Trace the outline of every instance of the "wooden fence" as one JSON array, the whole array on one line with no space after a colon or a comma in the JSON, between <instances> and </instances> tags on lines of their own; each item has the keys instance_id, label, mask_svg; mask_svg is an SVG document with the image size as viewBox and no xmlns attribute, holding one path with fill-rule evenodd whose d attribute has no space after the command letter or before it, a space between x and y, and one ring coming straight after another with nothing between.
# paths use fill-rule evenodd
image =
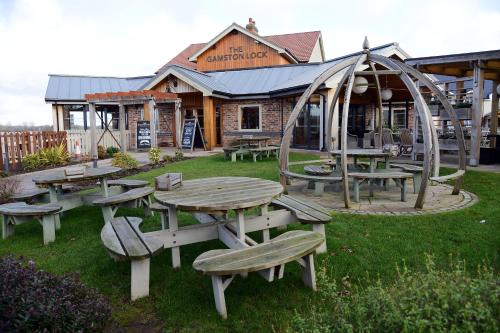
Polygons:
<instances>
[{"instance_id":1,"label":"wooden fence","mask_svg":"<svg viewBox=\"0 0 500 333\"><path fill-rule=\"evenodd\" d=\"M22 157L39 151L40 149L57 146L62 143L67 146L67 135L65 131L58 132L50 131L45 132L0 132L0 170L15 170L20 168L21 166Z\"/></svg>"},{"instance_id":2,"label":"wooden fence","mask_svg":"<svg viewBox=\"0 0 500 333\"><path fill-rule=\"evenodd\" d=\"M91 150L91 144L90 131L80 130L67 130L67 145L69 153L72 155L76 153L76 149L77 141L80 146L80 150L81 154L90 154ZM99 145L103 146L106 148L113 146L118 148L119 146L121 136L120 131L114 131L110 132L99 129L96 132L96 139L100 139ZM130 148L130 130L125 132L126 138L125 140L126 144L126 149L129 150Z\"/></svg>"}]
</instances>

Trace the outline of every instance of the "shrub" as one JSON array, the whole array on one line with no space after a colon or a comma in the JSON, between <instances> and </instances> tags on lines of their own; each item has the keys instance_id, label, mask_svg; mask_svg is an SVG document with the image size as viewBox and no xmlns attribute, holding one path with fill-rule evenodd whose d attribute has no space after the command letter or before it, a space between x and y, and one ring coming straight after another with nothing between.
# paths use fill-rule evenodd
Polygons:
<instances>
[{"instance_id":1,"label":"shrub","mask_svg":"<svg viewBox=\"0 0 500 333\"><path fill-rule=\"evenodd\" d=\"M98 159L103 159L107 158L107 152L105 147L101 145L100 144L97 148Z\"/></svg>"},{"instance_id":2,"label":"shrub","mask_svg":"<svg viewBox=\"0 0 500 333\"><path fill-rule=\"evenodd\" d=\"M85 287L76 276L56 276L44 271L36 269L35 264L31 261L26 264L11 257L5 257L0 262L0 332L76 332L101 331L109 320L111 313L111 308L107 301L93 289Z\"/></svg>"},{"instance_id":3,"label":"shrub","mask_svg":"<svg viewBox=\"0 0 500 333\"><path fill-rule=\"evenodd\" d=\"M465 269L463 263L455 264L450 271L437 270L431 258L427 259L427 271L423 273L414 273L405 268L399 273L396 282L384 287L380 281L376 285L351 293L345 289L340 290L334 281L330 281L324 270L319 272L318 278L321 282L320 289L320 306L312 306L307 315L296 314L293 322L294 330L304 332L346 332L411 332L444 331L495 332L499 331L500 305L500 279L491 268L484 266L478 269L477 276L473 277Z\"/></svg>"},{"instance_id":4,"label":"shrub","mask_svg":"<svg viewBox=\"0 0 500 333\"><path fill-rule=\"evenodd\" d=\"M5 203L11 201L12 196L18 191L19 184L19 180L18 180L11 177L9 178L4 178L0 179L0 204Z\"/></svg>"},{"instance_id":5,"label":"shrub","mask_svg":"<svg viewBox=\"0 0 500 333\"><path fill-rule=\"evenodd\" d=\"M41 154L37 153L32 153L34 154L28 154L22 158L22 165L24 170L27 171L31 171L42 167L45 165L45 161L41 158Z\"/></svg>"},{"instance_id":6,"label":"shrub","mask_svg":"<svg viewBox=\"0 0 500 333\"><path fill-rule=\"evenodd\" d=\"M116 147L111 146L106 149L106 152L109 157L113 157L114 155L115 154L119 152L120 150L120 149Z\"/></svg>"},{"instance_id":7,"label":"shrub","mask_svg":"<svg viewBox=\"0 0 500 333\"><path fill-rule=\"evenodd\" d=\"M169 155L164 155L162 158L164 162L170 163L174 161L174 157Z\"/></svg>"},{"instance_id":8,"label":"shrub","mask_svg":"<svg viewBox=\"0 0 500 333\"><path fill-rule=\"evenodd\" d=\"M64 164L69 161L69 155L67 150L65 144L61 143L60 145L54 147L46 148L42 149L44 150L39 151L40 158L45 165L52 166L59 166Z\"/></svg>"},{"instance_id":9,"label":"shrub","mask_svg":"<svg viewBox=\"0 0 500 333\"><path fill-rule=\"evenodd\" d=\"M181 150L180 148L175 151L175 160L178 161L182 160L184 157L182 149Z\"/></svg>"},{"instance_id":10,"label":"shrub","mask_svg":"<svg viewBox=\"0 0 500 333\"><path fill-rule=\"evenodd\" d=\"M160 158L161 150L158 148L151 148L149 151L149 159L152 164L157 164L160 162Z\"/></svg>"},{"instance_id":11,"label":"shrub","mask_svg":"<svg viewBox=\"0 0 500 333\"><path fill-rule=\"evenodd\" d=\"M124 169L130 169L137 168L138 166L138 161L133 157L129 154L127 153L117 152L113 157L111 164L116 167L118 167Z\"/></svg>"}]
</instances>

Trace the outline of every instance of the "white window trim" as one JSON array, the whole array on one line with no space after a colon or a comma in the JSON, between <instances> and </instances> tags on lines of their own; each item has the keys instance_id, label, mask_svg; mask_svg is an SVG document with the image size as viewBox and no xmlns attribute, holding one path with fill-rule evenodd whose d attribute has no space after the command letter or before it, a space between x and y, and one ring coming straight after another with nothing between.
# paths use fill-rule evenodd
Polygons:
<instances>
[{"instance_id":1,"label":"white window trim","mask_svg":"<svg viewBox=\"0 0 500 333\"><path fill-rule=\"evenodd\" d=\"M262 132L262 104L244 104L238 106L238 131L245 132ZM242 113L242 108L244 108L245 107L258 107L259 109L259 129L242 129L241 127Z\"/></svg>"}]
</instances>

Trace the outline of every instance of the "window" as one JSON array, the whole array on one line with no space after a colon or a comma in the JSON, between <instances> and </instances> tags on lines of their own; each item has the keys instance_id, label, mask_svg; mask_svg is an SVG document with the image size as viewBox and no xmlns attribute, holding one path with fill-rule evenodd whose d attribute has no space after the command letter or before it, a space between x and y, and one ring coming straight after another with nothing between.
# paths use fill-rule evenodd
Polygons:
<instances>
[{"instance_id":1,"label":"window","mask_svg":"<svg viewBox=\"0 0 500 333\"><path fill-rule=\"evenodd\" d=\"M248 131L262 131L261 120L261 105L246 105L244 106L240 106L239 111L238 120L239 118L239 130Z\"/></svg>"},{"instance_id":2,"label":"window","mask_svg":"<svg viewBox=\"0 0 500 333\"><path fill-rule=\"evenodd\" d=\"M406 109L395 109L393 110L392 127L394 129L399 129L406 128Z\"/></svg>"},{"instance_id":3,"label":"window","mask_svg":"<svg viewBox=\"0 0 500 333\"><path fill-rule=\"evenodd\" d=\"M65 128L72 130L84 130L86 125L85 121L86 105L64 105L63 108L64 108L65 122Z\"/></svg>"}]
</instances>

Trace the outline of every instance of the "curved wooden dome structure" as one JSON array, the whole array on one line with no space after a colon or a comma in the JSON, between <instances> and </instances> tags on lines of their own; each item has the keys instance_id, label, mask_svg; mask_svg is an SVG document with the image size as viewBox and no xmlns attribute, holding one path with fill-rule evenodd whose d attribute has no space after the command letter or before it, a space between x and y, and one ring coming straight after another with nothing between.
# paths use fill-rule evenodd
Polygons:
<instances>
[{"instance_id":1,"label":"curved wooden dome structure","mask_svg":"<svg viewBox=\"0 0 500 333\"><path fill-rule=\"evenodd\" d=\"M296 121L304 105L315 91L326 81L342 71L346 71L338 84L328 113L327 134L326 132L328 152L332 150L331 130L333 121L333 109L338 102L342 87L346 84L343 107L341 126L341 170L345 207L350 209L350 200L347 163L347 131L349 107L354 81L356 75L355 70L362 65L368 65L375 79L375 84L377 91L378 116L380 120L378 128L380 141L382 137L382 105L381 88L375 64L385 67L390 74L398 75L410 93L414 101L416 111L422 124L424 151L423 169L421 186L414 207L418 209L423 208L426 192L430 177L438 177L440 165L439 146L437 134L432 119L430 110L418 88L413 80L418 80L420 85L427 87L438 99L451 119L457 139L459 151L458 169L453 194L458 194L460 189L466 164L465 142L461 125L453 108L443 93L433 83L429 78L413 68L397 60L379 55L370 53L368 42L366 38L363 44L363 52L359 55L348 58L335 64L318 76L302 95L295 106L286 125L281 145L279 163L282 184L286 189L286 178L285 174L288 170L288 159L291 139Z\"/></svg>"}]
</instances>

